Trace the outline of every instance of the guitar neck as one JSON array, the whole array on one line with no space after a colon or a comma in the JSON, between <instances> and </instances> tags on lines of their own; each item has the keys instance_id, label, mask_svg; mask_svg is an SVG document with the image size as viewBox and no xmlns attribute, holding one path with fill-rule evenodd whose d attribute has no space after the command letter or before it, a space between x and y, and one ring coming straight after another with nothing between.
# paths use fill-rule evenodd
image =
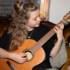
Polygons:
<instances>
[{"instance_id":1,"label":"guitar neck","mask_svg":"<svg viewBox=\"0 0 70 70\"><path fill-rule=\"evenodd\" d=\"M54 28L52 28L52 29L39 40L37 46L40 46L38 47L43 46L43 44L45 44L55 33ZM64 23L64 25L65 25L69 24L64 20L60 21L58 24ZM57 26L56 24L54 27Z\"/></svg>"},{"instance_id":2,"label":"guitar neck","mask_svg":"<svg viewBox=\"0 0 70 70\"><path fill-rule=\"evenodd\" d=\"M38 46L43 46L43 44L45 44L55 33L53 29L51 29L48 33L43 36L38 42Z\"/></svg>"}]
</instances>

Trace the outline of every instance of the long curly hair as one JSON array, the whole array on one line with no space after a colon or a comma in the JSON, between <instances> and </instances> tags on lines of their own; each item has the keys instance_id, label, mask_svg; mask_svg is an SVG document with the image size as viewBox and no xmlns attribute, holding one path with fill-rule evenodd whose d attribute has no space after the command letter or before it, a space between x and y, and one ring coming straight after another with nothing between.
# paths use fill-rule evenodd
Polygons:
<instances>
[{"instance_id":1,"label":"long curly hair","mask_svg":"<svg viewBox=\"0 0 70 70\"><path fill-rule=\"evenodd\" d=\"M38 9L39 8L32 3L26 3L23 5L23 9L18 13L16 11L13 17L13 20L8 30L8 32L12 34L11 41L10 45L9 50L14 50L18 48L21 44L23 42L25 42L23 41L27 38L28 32L25 26L25 23L26 25L28 18L29 20L29 12L34 11Z\"/></svg>"}]
</instances>

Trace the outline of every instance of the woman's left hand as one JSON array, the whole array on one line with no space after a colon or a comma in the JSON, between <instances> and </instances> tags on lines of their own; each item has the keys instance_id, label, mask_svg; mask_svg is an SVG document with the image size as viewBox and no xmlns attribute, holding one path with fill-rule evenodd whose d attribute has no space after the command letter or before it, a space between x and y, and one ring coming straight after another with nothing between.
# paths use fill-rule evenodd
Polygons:
<instances>
[{"instance_id":1,"label":"woman's left hand","mask_svg":"<svg viewBox=\"0 0 70 70\"><path fill-rule=\"evenodd\" d=\"M61 23L56 25L54 28L55 33L57 34L57 38L58 40L62 40L63 36L63 33L64 25L61 21Z\"/></svg>"}]
</instances>

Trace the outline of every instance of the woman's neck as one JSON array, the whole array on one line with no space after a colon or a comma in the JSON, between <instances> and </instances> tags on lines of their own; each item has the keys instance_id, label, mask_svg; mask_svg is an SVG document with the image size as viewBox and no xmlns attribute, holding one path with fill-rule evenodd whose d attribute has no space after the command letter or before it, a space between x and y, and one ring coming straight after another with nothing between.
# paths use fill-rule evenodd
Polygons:
<instances>
[{"instance_id":1,"label":"woman's neck","mask_svg":"<svg viewBox=\"0 0 70 70\"><path fill-rule=\"evenodd\" d=\"M30 26L25 25L25 26L27 30L27 31L31 31L35 28L28 27Z\"/></svg>"}]
</instances>

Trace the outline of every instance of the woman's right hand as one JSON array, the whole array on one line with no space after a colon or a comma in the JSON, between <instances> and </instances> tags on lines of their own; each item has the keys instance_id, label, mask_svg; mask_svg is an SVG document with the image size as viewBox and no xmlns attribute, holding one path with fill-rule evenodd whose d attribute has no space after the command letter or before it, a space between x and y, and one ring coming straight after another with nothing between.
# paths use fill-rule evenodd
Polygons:
<instances>
[{"instance_id":1,"label":"woman's right hand","mask_svg":"<svg viewBox=\"0 0 70 70\"><path fill-rule=\"evenodd\" d=\"M16 61L18 63L23 63L27 61L26 54L24 53L10 53L9 55L9 59Z\"/></svg>"}]
</instances>

